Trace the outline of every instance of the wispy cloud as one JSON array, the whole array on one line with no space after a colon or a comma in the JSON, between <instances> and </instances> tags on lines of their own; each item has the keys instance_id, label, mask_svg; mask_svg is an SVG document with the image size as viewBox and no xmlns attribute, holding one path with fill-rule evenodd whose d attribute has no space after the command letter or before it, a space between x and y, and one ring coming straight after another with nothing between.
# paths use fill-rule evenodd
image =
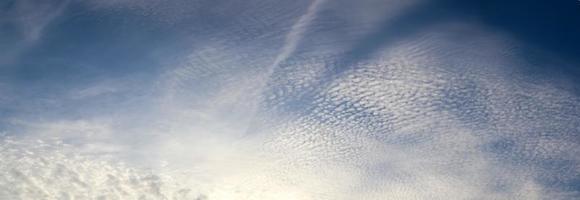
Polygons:
<instances>
[{"instance_id":1,"label":"wispy cloud","mask_svg":"<svg viewBox=\"0 0 580 200\"><path fill-rule=\"evenodd\" d=\"M285 60L293 54L299 44L307 29L311 24L312 20L314 20L321 4L323 4L325 0L313 0L309 6L304 14L293 24L290 30L286 36L284 44L282 48L269 69L270 75L276 66L277 67L281 62Z\"/></svg>"},{"instance_id":2,"label":"wispy cloud","mask_svg":"<svg viewBox=\"0 0 580 200\"><path fill-rule=\"evenodd\" d=\"M580 149L577 143L579 98L567 81L575 78L559 72L557 78L540 73L528 73L541 63L549 67L557 63L550 55L538 54L533 63L513 49L528 47L508 35L480 24L460 19L417 27L411 35L388 34L390 43L373 45L372 56L363 56L340 76L323 77L328 83L319 84L327 69L344 60L340 55L354 45L342 45L344 41L374 42L373 38L364 38L383 22L393 20L382 11L392 9L404 14L408 8L396 10L399 1L387 1L394 6L384 6L384 1L350 1L346 5L336 1L314 0L306 7L278 7L268 1L257 1L249 9L240 11L227 4L195 4L215 8L205 19L215 17L232 18L231 23L193 24L214 29L192 30L178 29L192 36L182 41L194 47L178 55L160 59L157 71L162 75L143 78L132 74L116 79L103 78L82 86L65 86L64 97L48 100L66 102L44 107L44 99L26 99L27 114L0 119L20 128L0 137L0 198L64 199L76 197L81 198L220 199L304 199L572 199L580 194L568 185L574 183L580 164ZM160 5L168 14L175 5L152 1L108 1L106 6L135 3L130 9L141 6L147 17L157 18L156 5ZM312 27L317 28L312 35L337 37L326 40L340 45L319 46L303 42ZM3 95L26 89L0 85ZM299 58L293 58L301 46L322 50L301 52ZM77 104L79 112L71 114L69 102ZM0 100L11 102L25 99L18 96ZM349 12L349 22L335 22ZM345 34L332 34L340 24ZM377 5L375 13L362 13ZM230 17L230 13L239 13L240 18ZM147 90L133 95L132 90ZM250 123L260 124L248 130ZM376 39L386 35L372 34ZM281 23L288 27L270 25ZM34 40L34 30L29 37Z\"/></svg>"},{"instance_id":3,"label":"wispy cloud","mask_svg":"<svg viewBox=\"0 0 580 200\"><path fill-rule=\"evenodd\" d=\"M9 26L16 27L16 31L21 35L15 36L7 36L14 38L8 43L10 50L4 51L0 54L0 64L8 63L15 60L21 52L25 51L32 46L42 37L44 29L59 16L69 4L69 0L46 1L32 0L18 0L7 4L0 16L3 18L0 22L0 26L11 27ZM0 34L11 34L6 32L0 32Z\"/></svg>"}]
</instances>

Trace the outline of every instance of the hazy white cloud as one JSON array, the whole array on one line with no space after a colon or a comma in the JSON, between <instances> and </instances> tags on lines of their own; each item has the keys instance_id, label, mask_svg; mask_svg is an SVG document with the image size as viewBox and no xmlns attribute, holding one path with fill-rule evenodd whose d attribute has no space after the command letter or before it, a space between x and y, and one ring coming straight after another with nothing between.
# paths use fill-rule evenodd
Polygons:
<instances>
[{"instance_id":1,"label":"hazy white cloud","mask_svg":"<svg viewBox=\"0 0 580 200\"><path fill-rule=\"evenodd\" d=\"M0 198L5 199L141 199L190 199L203 198L202 194L195 190L184 186L170 177L159 176L148 170L134 168L115 161L107 160L101 157L84 156L74 147L65 145L56 140L13 140L9 138L3 138L0 147L1 154L0 169Z\"/></svg>"}]
</instances>

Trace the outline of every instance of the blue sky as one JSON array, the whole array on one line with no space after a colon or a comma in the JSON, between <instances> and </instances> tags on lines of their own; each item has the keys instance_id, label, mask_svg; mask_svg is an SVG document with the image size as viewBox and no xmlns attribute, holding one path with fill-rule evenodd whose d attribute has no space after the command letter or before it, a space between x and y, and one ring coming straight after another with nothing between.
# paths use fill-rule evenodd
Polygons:
<instances>
[{"instance_id":1,"label":"blue sky","mask_svg":"<svg viewBox=\"0 0 580 200\"><path fill-rule=\"evenodd\" d=\"M61 199L80 198L131 199L141 197L148 199L523 199L574 199L580 197L580 95L579 90L580 2L572 1L546 2L542 1L366 0L233 1L229 0L96 0L74 1L9 0L0 3L0 134L0 197L15 199Z\"/></svg>"}]
</instances>

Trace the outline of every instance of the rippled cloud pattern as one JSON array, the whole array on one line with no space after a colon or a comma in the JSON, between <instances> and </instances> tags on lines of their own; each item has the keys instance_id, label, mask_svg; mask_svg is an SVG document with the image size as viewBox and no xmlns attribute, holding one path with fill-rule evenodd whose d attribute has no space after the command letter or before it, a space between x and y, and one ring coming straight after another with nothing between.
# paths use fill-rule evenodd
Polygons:
<instances>
[{"instance_id":1,"label":"rippled cloud pattern","mask_svg":"<svg viewBox=\"0 0 580 200\"><path fill-rule=\"evenodd\" d=\"M0 199L136 199L253 200L514 199L580 199L580 3L576 1L545 2L538 0L523 1L395 0L243 0L82 0L9 0L0 2Z\"/></svg>"}]
</instances>

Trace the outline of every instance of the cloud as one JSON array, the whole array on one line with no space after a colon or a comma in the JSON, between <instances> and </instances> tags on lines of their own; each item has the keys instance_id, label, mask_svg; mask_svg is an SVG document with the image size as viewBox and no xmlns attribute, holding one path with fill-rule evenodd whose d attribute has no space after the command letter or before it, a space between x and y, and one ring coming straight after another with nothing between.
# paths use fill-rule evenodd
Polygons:
<instances>
[{"instance_id":1,"label":"cloud","mask_svg":"<svg viewBox=\"0 0 580 200\"><path fill-rule=\"evenodd\" d=\"M308 27L315 18L321 4L323 4L324 0L313 0L312 2L306 11L306 13L299 18L296 23L292 26L290 30L286 36L284 44L280 52L276 57L274 61L270 70L271 71L276 67L283 61L287 59L296 49L302 37L304 37L305 32Z\"/></svg>"},{"instance_id":2,"label":"cloud","mask_svg":"<svg viewBox=\"0 0 580 200\"><path fill-rule=\"evenodd\" d=\"M34 140L26 141L3 138L0 147L2 152L0 164L1 173L0 184L0 198L7 199L74 199L78 198L91 199L187 199L203 198L197 191L179 184L168 177L161 177L148 171L129 167L118 162L104 160L80 155L75 148L53 140Z\"/></svg>"},{"instance_id":3,"label":"cloud","mask_svg":"<svg viewBox=\"0 0 580 200\"><path fill-rule=\"evenodd\" d=\"M0 64L5 64L14 62L21 53L25 51L37 42L42 37L44 29L52 22L61 15L70 2L67 0L49 1L29 0L18 0L16 1L10 1L6 3L2 13L0 16L4 19L0 21L0 27L16 27L13 29L4 29L7 30L15 30L19 35L15 36L10 32L0 31L0 34L13 40L6 42L11 51L4 51L0 56Z\"/></svg>"},{"instance_id":4,"label":"cloud","mask_svg":"<svg viewBox=\"0 0 580 200\"><path fill-rule=\"evenodd\" d=\"M122 77L118 80L99 80L87 86L71 86L65 89L68 96L54 101L76 102L82 108L99 114L69 113L62 111L66 104L46 108L34 104L42 100L30 100L30 110L51 110L49 114L14 116L2 119L20 128L2 137L0 167L0 197L21 198L53 198L238 199L570 199L579 196L573 185L580 165L578 138L578 97L570 85L574 78L557 70L545 75L540 69L559 63L558 59L540 52L535 63L519 52L534 49L502 32L473 21L458 19L417 27L412 34L399 37L389 34L388 45L379 45L339 75L332 74L333 67L344 65L344 52L358 48L358 43L371 41L367 36L378 37L376 27L396 18L396 14L383 14L386 10L404 14L410 5L398 7L399 1L388 1L394 6L384 6L382 1L363 1L355 3L317 0L300 2L288 7L256 1L247 9L219 3L212 8L216 13L199 15L209 17L222 16L227 19L214 24L190 23L199 29L179 29L191 36L183 40L193 45L177 56L159 60L159 76L150 79ZM140 7L146 18L169 13L175 5L154 1L120 2L122 4L160 5ZM103 100L103 104L89 104L85 101L106 99L116 95L131 104ZM122 94L135 89L147 90L146 97ZM144 89L141 81L153 82L153 87ZM369 6L375 8L372 13L364 13ZM8 88L1 91L11 91L23 88ZM332 35L338 29L345 33ZM313 39L326 37L322 42Z\"/></svg>"},{"instance_id":5,"label":"cloud","mask_svg":"<svg viewBox=\"0 0 580 200\"><path fill-rule=\"evenodd\" d=\"M33 0L15 1L6 14L10 23L14 23L23 35L25 42L32 42L37 40L40 38L45 27L56 18L61 15L62 11L65 9L69 2L68 0L64 0L49 2Z\"/></svg>"}]
</instances>

